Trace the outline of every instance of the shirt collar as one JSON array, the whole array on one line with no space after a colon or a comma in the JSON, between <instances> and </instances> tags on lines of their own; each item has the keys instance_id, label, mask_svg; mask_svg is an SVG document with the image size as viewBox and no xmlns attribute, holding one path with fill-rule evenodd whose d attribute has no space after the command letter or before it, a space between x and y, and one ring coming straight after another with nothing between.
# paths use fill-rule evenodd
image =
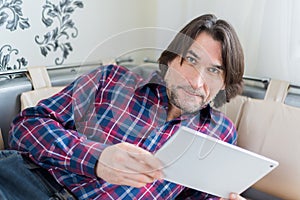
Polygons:
<instances>
[{"instance_id":1,"label":"shirt collar","mask_svg":"<svg viewBox=\"0 0 300 200\"><path fill-rule=\"evenodd\" d=\"M154 93L161 96L157 96L157 97L162 99L162 103L165 108L167 108L169 100L167 95L166 88L166 84L160 72L158 71L154 71L147 79L143 79L138 85L137 87L141 89L145 89L143 88L148 87L154 90L158 89L159 93L160 94ZM208 104L203 108L196 113L194 114L184 114L180 116L180 120L189 119L195 117L197 114L202 120L205 119L210 119L212 123L217 123L215 124L221 123L222 117L219 111L218 111L214 109Z\"/></svg>"},{"instance_id":2,"label":"shirt collar","mask_svg":"<svg viewBox=\"0 0 300 200\"><path fill-rule=\"evenodd\" d=\"M168 102L169 102L167 94L166 85L166 84L160 72L158 71L154 71L148 78L144 79L140 79L140 80L136 87L135 93L138 93L143 90L147 88L148 88L154 92L152 93L156 95L156 98L160 99L162 104L161 105L166 108L168 107Z\"/></svg>"},{"instance_id":3,"label":"shirt collar","mask_svg":"<svg viewBox=\"0 0 300 200\"><path fill-rule=\"evenodd\" d=\"M160 85L166 87L166 84L160 72L158 71L154 71L150 76L142 81L139 85L139 87L140 87L150 84Z\"/></svg>"}]
</instances>

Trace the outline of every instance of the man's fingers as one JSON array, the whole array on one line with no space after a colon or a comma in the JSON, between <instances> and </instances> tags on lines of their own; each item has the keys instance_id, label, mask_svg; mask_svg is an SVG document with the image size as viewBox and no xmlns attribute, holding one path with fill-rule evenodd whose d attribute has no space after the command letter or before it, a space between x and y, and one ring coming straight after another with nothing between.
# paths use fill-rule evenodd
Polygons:
<instances>
[{"instance_id":1,"label":"man's fingers","mask_svg":"<svg viewBox=\"0 0 300 200\"><path fill-rule=\"evenodd\" d=\"M120 148L127 153L130 158L135 159L130 161L133 161L131 162L126 162L126 166L130 169L135 170L138 172L147 174L157 179L161 179L163 175L161 171L162 167L162 165L160 161L156 158L149 152L143 149L132 144L126 143L121 143Z\"/></svg>"},{"instance_id":2,"label":"man's fingers","mask_svg":"<svg viewBox=\"0 0 300 200\"><path fill-rule=\"evenodd\" d=\"M148 183L154 182L156 180L152 177L142 173L138 173L135 171L128 169L124 170L116 170L114 175L116 175L110 181L111 183L116 184L126 185L136 187L140 187L144 186Z\"/></svg>"},{"instance_id":3,"label":"man's fingers","mask_svg":"<svg viewBox=\"0 0 300 200\"><path fill-rule=\"evenodd\" d=\"M150 183L155 181L156 180L151 177L144 174L131 173L127 173L125 174L124 175L124 179L127 180L131 180L137 182L138 182L145 185L145 184Z\"/></svg>"},{"instance_id":4,"label":"man's fingers","mask_svg":"<svg viewBox=\"0 0 300 200\"><path fill-rule=\"evenodd\" d=\"M160 161L156 158L149 152L137 146L128 143L124 143L128 145L126 150L128 150L128 153L129 155L137 160L142 161L147 164L153 168L162 167L162 165Z\"/></svg>"},{"instance_id":5,"label":"man's fingers","mask_svg":"<svg viewBox=\"0 0 300 200\"><path fill-rule=\"evenodd\" d=\"M230 193L229 198L229 200L247 200L238 194L234 193ZM220 200L226 200L222 198L221 198Z\"/></svg>"},{"instance_id":6,"label":"man's fingers","mask_svg":"<svg viewBox=\"0 0 300 200\"><path fill-rule=\"evenodd\" d=\"M158 167L154 168L150 166L143 161L137 160L137 158L129 156L128 159L128 163L127 161L125 167L130 170L136 173L139 173L144 174L150 177L152 177L152 179L158 179L162 178L162 174L160 170L156 168L160 168Z\"/></svg>"},{"instance_id":7,"label":"man's fingers","mask_svg":"<svg viewBox=\"0 0 300 200\"><path fill-rule=\"evenodd\" d=\"M162 168L162 163L155 157L149 152L142 149L140 149L144 151L134 152L129 152L129 155L135 159L139 161L144 163L152 168L152 169L159 170Z\"/></svg>"}]
</instances>

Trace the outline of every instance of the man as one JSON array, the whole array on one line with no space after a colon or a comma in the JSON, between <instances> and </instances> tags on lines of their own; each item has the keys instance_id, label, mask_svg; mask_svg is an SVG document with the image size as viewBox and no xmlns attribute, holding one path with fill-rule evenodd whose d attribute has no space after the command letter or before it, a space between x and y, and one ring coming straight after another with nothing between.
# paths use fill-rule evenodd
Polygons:
<instances>
[{"instance_id":1,"label":"man","mask_svg":"<svg viewBox=\"0 0 300 200\"><path fill-rule=\"evenodd\" d=\"M155 72L147 81L123 67L112 65L101 67L87 74L80 77L60 92L52 97L41 101L36 107L26 109L14 120L10 134L10 147L25 153L23 157L28 157L32 161L48 171L61 186L78 199L219 199L219 198L163 180L162 163L153 155L176 131L181 126L186 126L221 139L229 143L235 144L237 137L234 125L221 113L212 108L209 104L223 96L226 101L238 94L241 90L244 61L243 52L235 31L227 22L218 19L212 15L204 15L195 19L185 26L162 54L159 60L161 72ZM231 199L244 199L236 194L232 194Z\"/></svg>"}]
</instances>

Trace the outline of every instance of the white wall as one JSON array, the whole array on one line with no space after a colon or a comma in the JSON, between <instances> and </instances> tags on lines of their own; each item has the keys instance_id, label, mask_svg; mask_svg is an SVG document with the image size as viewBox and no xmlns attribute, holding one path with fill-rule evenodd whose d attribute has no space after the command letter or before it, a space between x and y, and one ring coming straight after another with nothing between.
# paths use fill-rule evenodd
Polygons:
<instances>
[{"instance_id":1,"label":"white wall","mask_svg":"<svg viewBox=\"0 0 300 200\"><path fill-rule=\"evenodd\" d=\"M77 0L68 0L70 6L62 6L65 11L66 8L75 10L69 16L78 32L76 36L71 35L77 32L72 28L65 28L68 38L64 35L59 22L69 13L62 13L58 17L51 15L47 15L48 12L55 13L53 8L49 9L43 9L48 5L46 1L26 0L21 0L17 2L14 0L3 0L2 5L0 2L0 14L2 10L5 15L0 15L0 49L3 47L0 53L0 64L3 68L10 68L14 66L18 66L17 60L23 58L27 61L26 66L45 65L49 66L59 64L67 64L101 60L108 61L122 54L133 46L137 46L141 41L145 40L146 35L134 34L140 31L134 31L133 29L145 27L152 27L156 25L156 1L122 0L95 0L77 1L83 4L83 9L73 5ZM49 45L50 50L46 56L43 56L40 50L41 45L36 42L36 36L39 37L37 41L42 42L45 34L50 34ZM63 53L58 47L55 51L52 45L56 42L61 44L69 42L73 50L69 50L66 58L63 57ZM20 11L22 12L19 18L23 18L29 24L23 30L19 25L22 20L17 20L15 15ZM43 14L49 19L54 22L47 28L42 21ZM65 0L48 0L55 6L59 8L60 4L66 2ZM15 30L10 30L7 26L10 20L15 21L17 25ZM58 34L62 36L52 41L53 32L57 27ZM3 60L8 61L5 66ZM59 59L56 63L55 59ZM142 34L147 34L143 31ZM25 67L25 64L20 67Z\"/></svg>"},{"instance_id":2,"label":"white wall","mask_svg":"<svg viewBox=\"0 0 300 200\"><path fill-rule=\"evenodd\" d=\"M180 0L163 0L158 5L158 24L161 26L166 26L173 29L177 29L190 20L195 17L205 13L213 13L219 17L227 20L234 26L239 36L245 52L246 67L245 74L249 76L273 78L285 80L295 84L300 85L300 10L300 2L297 0L232 0L188 0L184 1ZM171 5L169 14L165 11L169 5Z\"/></svg>"},{"instance_id":3,"label":"white wall","mask_svg":"<svg viewBox=\"0 0 300 200\"><path fill-rule=\"evenodd\" d=\"M59 49L50 51L46 57L41 54L39 45L35 42L35 37L39 36L41 41L44 34L50 32L59 26L57 18L51 18L55 22L47 28L42 22L43 7L47 1L23 0L18 6L22 12L24 19L28 18L29 27L23 30L19 26L13 32L6 28L8 21L4 21L3 14L0 18L0 48L8 44L14 51L10 53L9 61L6 66L18 65L17 59L23 58L28 61L27 66L34 65L55 65L56 57L64 64L101 60L107 63L119 56L142 49L148 49L140 57L147 55L157 58L162 49L167 46L177 30L181 29L190 19L205 13L212 13L229 21L235 27L245 51L246 63L246 75L261 77L268 77L286 80L299 85L300 65L300 11L300 2L296 0L221 0L118 0L76 1L83 3L84 8L76 8L70 17L78 31L77 37L71 37L72 29L67 29L69 36L67 40L63 35L58 41L62 43L69 42L72 47L67 58L63 59L62 53ZM7 20L13 19L13 12L3 5L6 3L13 2L17 0L3 0L0 10L8 15ZM4 57L10 51L4 48L0 57L0 67L4 67ZM48 0L56 6L66 0ZM67 0L73 4L76 0Z\"/></svg>"}]
</instances>

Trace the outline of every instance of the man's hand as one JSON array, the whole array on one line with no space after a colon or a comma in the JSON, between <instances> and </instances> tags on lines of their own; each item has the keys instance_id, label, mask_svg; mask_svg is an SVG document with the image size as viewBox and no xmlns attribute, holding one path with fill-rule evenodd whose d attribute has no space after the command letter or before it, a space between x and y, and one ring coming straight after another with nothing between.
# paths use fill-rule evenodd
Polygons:
<instances>
[{"instance_id":1,"label":"man's hand","mask_svg":"<svg viewBox=\"0 0 300 200\"><path fill-rule=\"evenodd\" d=\"M228 200L246 200L246 199L242 197L238 194L235 193L231 193ZM219 200L227 200L223 198L222 198Z\"/></svg>"},{"instance_id":2,"label":"man's hand","mask_svg":"<svg viewBox=\"0 0 300 200\"><path fill-rule=\"evenodd\" d=\"M134 187L141 187L158 179L162 179L163 175L161 169L162 166L159 160L156 158L149 152L143 149L132 144L126 143L118 143L120 144L113 145L106 148L105 149L100 156L96 168L96 172L97 176L108 182L113 184L133 186Z\"/></svg>"}]
</instances>

